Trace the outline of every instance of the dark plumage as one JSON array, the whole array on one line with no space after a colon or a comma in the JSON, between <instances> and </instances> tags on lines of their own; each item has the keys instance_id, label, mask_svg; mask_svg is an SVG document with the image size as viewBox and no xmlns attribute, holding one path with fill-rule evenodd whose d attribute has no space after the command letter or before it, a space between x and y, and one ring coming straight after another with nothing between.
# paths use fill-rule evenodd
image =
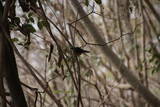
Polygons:
<instances>
[{"instance_id":1,"label":"dark plumage","mask_svg":"<svg viewBox=\"0 0 160 107\"><path fill-rule=\"evenodd\" d=\"M79 47L73 47L70 49L72 49L74 54L77 56L79 56L84 53L88 53L90 52Z\"/></svg>"}]
</instances>

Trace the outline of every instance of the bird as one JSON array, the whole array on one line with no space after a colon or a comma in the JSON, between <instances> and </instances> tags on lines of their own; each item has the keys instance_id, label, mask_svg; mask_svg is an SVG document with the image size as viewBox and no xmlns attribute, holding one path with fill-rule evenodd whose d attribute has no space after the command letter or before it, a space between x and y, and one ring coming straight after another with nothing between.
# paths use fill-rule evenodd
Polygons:
<instances>
[{"instance_id":1,"label":"bird","mask_svg":"<svg viewBox=\"0 0 160 107\"><path fill-rule=\"evenodd\" d=\"M79 47L71 47L71 48L73 52L76 56L80 56L80 55L85 53L89 53L90 51L85 50Z\"/></svg>"}]
</instances>

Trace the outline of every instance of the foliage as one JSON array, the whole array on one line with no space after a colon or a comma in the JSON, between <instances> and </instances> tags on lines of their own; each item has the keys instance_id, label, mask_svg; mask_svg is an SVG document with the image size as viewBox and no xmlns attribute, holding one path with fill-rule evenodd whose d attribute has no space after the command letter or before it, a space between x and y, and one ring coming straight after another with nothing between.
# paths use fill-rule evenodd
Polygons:
<instances>
[{"instance_id":1,"label":"foliage","mask_svg":"<svg viewBox=\"0 0 160 107\"><path fill-rule=\"evenodd\" d=\"M157 52L156 47L153 47L149 49L149 53L151 54L151 58L149 60L150 63L153 64L152 69L151 67L152 73L152 74L155 73L160 72L160 63L159 58L160 60L160 54Z\"/></svg>"}]
</instances>

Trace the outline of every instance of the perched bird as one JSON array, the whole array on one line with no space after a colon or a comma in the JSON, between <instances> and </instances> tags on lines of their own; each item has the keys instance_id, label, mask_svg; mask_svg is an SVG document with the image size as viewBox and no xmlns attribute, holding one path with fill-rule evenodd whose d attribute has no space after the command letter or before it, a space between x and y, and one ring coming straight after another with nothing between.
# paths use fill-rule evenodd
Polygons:
<instances>
[{"instance_id":1,"label":"perched bird","mask_svg":"<svg viewBox=\"0 0 160 107\"><path fill-rule=\"evenodd\" d=\"M85 53L89 53L90 52L79 47L72 47L70 48L74 51L73 52L76 56L80 56L80 55Z\"/></svg>"}]
</instances>

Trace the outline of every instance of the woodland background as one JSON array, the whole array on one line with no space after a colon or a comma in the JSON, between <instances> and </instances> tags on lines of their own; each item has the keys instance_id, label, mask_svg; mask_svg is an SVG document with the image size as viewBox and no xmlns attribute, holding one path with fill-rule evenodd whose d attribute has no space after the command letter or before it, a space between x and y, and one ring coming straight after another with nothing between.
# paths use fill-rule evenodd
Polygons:
<instances>
[{"instance_id":1,"label":"woodland background","mask_svg":"<svg viewBox=\"0 0 160 107\"><path fill-rule=\"evenodd\" d=\"M160 0L0 0L0 106L3 107L82 107L156 107L160 106L160 21ZM91 52L77 56L73 53L72 47L79 47Z\"/></svg>"}]
</instances>

